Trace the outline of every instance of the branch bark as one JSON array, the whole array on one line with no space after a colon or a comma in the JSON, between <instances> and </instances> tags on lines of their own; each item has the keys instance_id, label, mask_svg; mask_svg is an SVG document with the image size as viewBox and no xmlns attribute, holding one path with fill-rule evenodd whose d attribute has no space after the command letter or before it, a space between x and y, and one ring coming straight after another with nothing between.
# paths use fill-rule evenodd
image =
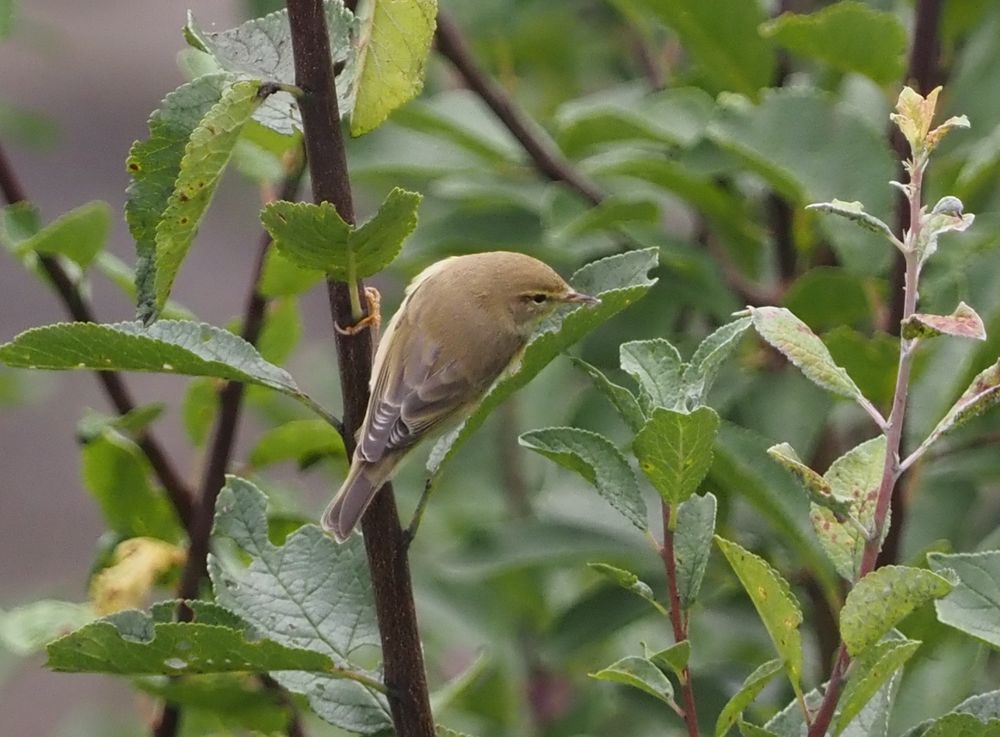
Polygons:
<instances>
[{"instance_id":1,"label":"branch bark","mask_svg":"<svg viewBox=\"0 0 1000 737\"><path fill-rule=\"evenodd\" d=\"M408 563L406 538L400 525L391 484L386 484L374 499L362 521L382 644L384 672L396 737L433 737L435 729L431 712ZM315 202L331 202L345 221L355 223L354 211L327 32L320 0L287 0L297 84L305 93L299 101ZM344 407L343 427L348 452L352 454L355 433L362 423L367 406L372 356L372 337L368 329L350 337L334 330ZM347 325L352 319L348 284L332 281L327 284L333 324Z\"/></svg>"},{"instance_id":2,"label":"branch bark","mask_svg":"<svg viewBox=\"0 0 1000 737\"><path fill-rule=\"evenodd\" d=\"M675 643L679 643L688 639L686 613L682 610L677 587L677 572L674 545L674 527L677 507L661 501L664 540L661 550L661 556L664 562L668 588L669 612ZM699 737L698 719L689 669L685 665L680 678L684 702L684 719L689 737Z\"/></svg>"},{"instance_id":3,"label":"branch bark","mask_svg":"<svg viewBox=\"0 0 1000 737\"><path fill-rule=\"evenodd\" d=\"M136 442L149 461L154 473L163 487L185 529L190 527L193 517L193 494L188 485L173 466L162 447L148 429L138 436ZM46 255L39 255L39 264L51 282L71 318L78 322L97 322L91 306L56 258ZM97 371L95 375L114 409L120 414L125 414L135 409L137 405L120 374L113 371ZM0 147L0 189L9 204L28 202L28 197L2 147Z\"/></svg>"}]
</instances>

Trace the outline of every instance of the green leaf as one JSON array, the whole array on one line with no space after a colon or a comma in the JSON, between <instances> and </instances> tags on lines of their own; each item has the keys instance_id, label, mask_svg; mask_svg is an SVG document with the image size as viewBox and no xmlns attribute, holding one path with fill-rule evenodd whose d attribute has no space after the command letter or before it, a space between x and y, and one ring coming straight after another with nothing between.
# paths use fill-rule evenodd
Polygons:
<instances>
[{"instance_id":1,"label":"green leaf","mask_svg":"<svg viewBox=\"0 0 1000 737\"><path fill-rule=\"evenodd\" d=\"M40 651L52 640L93 620L96 616L90 605L54 600L38 600L23 606L8 610L0 610L0 644L17 655L24 656Z\"/></svg>"},{"instance_id":2,"label":"green leaf","mask_svg":"<svg viewBox=\"0 0 1000 737\"><path fill-rule=\"evenodd\" d=\"M731 3L725 0L638 0L639 7L644 7L677 33L685 49L695 61L709 84L715 90L729 90L756 97L758 90L771 84L774 78L775 55L770 42L761 37L756 29L765 18L761 9L756 3Z\"/></svg>"},{"instance_id":3,"label":"green leaf","mask_svg":"<svg viewBox=\"0 0 1000 737\"><path fill-rule=\"evenodd\" d=\"M77 442L87 443L99 437L108 431L117 431L129 437L135 438L140 435L154 422L161 417L167 407L164 403L159 402L139 406L122 415L107 415L86 409L83 416L77 424Z\"/></svg>"},{"instance_id":4,"label":"green leaf","mask_svg":"<svg viewBox=\"0 0 1000 737\"><path fill-rule=\"evenodd\" d=\"M856 201L846 201L835 199L830 202L813 203L806 206L806 210L815 210L840 216L852 221L862 228L883 236L895 244L897 240L891 229L885 222L865 211L863 203Z\"/></svg>"},{"instance_id":5,"label":"green leaf","mask_svg":"<svg viewBox=\"0 0 1000 737\"><path fill-rule=\"evenodd\" d=\"M668 705L674 705L674 696L673 687L669 680L657 666L646 658L635 656L628 656L597 672L589 674L592 678L624 684L634 687L651 695Z\"/></svg>"},{"instance_id":6,"label":"green leaf","mask_svg":"<svg viewBox=\"0 0 1000 737\"><path fill-rule=\"evenodd\" d=\"M138 294L136 280L136 272L122 260L107 251L103 251L97 255L94 264L95 268L128 298L134 303L138 303ZM173 300L169 300L160 314L160 319L189 320L195 319L194 313Z\"/></svg>"},{"instance_id":7,"label":"green leaf","mask_svg":"<svg viewBox=\"0 0 1000 737\"><path fill-rule=\"evenodd\" d=\"M985 341L987 337L984 324L977 312L963 301L956 308L951 315L945 316L919 313L915 313L902 322L902 337L909 340L917 338L926 338L941 335L948 335Z\"/></svg>"},{"instance_id":8,"label":"green leaf","mask_svg":"<svg viewBox=\"0 0 1000 737\"><path fill-rule=\"evenodd\" d=\"M146 306L143 316L151 310L155 297L154 288L157 229L172 195L189 138L212 108L217 103L232 80L227 74L217 74L200 77L168 94L149 118L149 138L132 144L126 163L131 179L126 191L125 218L137 248L136 274L137 302Z\"/></svg>"},{"instance_id":9,"label":"green leaf","mask_svg":"<svg viewBox=\"0 0 1000 737\"><path fill-rule=\"evenodd\" d=\"M607 230L614 230L631 223L655 225L660 221L660 209L656 203L648 199L610 195L595 206L585 208L576 216L547 234L551 241L558 246L570 246L577 239L590 234Z\"/></svg>"},{"instance_id":10,"label":"green leaf","mask_svg":"<svg viewBox=\"0 0 1000 737\"><path fill-rule=\"evenodd\" d=\"M20 256L30 252L48 255L62 255L71 259L82 268L88 267L100 251L105 247L111 226L111 212L108 203L99 200L90 202L66 213L31 236L17 243L15 253Z\"/></svg>"},{"instance_id":11,"label":"green leaf","mask_svg":"<svg viewBox=\"0 0 1000 737\"><path fill-rule=\"evenodd\" d=\"M357 86L357 98L351 117L351 135L359 136L378 127L392 111L417 95L423 87L424 69L436 26L437 0L394 0L390 2L377 0L364 6L367 14L358 15L361 24L357 63L360 71Z\"/></svg>"},{"instance_id":12,"label":"green leaf","mask_svg":"<svg viewBox=\"0 0 1000 737\"><path fill-rule=\"evenodd\" d=\"M845 728L839 737L888 737L889 715L892 709L899 680L895 675L876 694L853 720ZM803 699L810 714L816 714L823 700L823 693L818 689L813 689L804 695L804 699L795 698L784 709L767 722L766 727L779 737L800 737L808 731L808 727L805 723L801 704Z\"/></svg>"},{"instance_id":13,"label":"green leaf","mask_svg":"<svg viewBox=\"0 0 1000 737\"><path fill-rule=\"evenodd\" d=\"M620 360L621 368L635 379L640 388L640 402L647 415L658 407L673 409L683 408L684 401L682 374L687 365L683 363L678 350L664 338L623 343L620 348Z\"/></svg>"},{"instance_id":14,"label":"green leaf","mask_svg":"<svg viewBox=\"0 0 1000 737\"><path fill-rule=\"evenodd\" d=\"M765 728L745 721L740 718L738 722L740 733L742 737L785 737Z\"/></svg>"},{"instance_id":15,"label":"green leaf","mask_svg":"<svg viewBox=\"0 0 1000 737\"><path fill-rule=\"evenodd\" d=\"M873 530L878 490L881 482L885 457L885 436L878 436L855 447L833 462L823 477L829 485L835 499L849 499L853 501L852 512L855 519L868 530ZM839 522L835 513L813 502L810 512L810 519L821 544L840 575L852 582L860 569L866 538L853 522ZM890 526L886 519L885 530Z\"/></svg>"},{"instance_id":16,"label":"green leaf","mask_svg":"<svg viewBox=\"0 0 1000 737\"><path fill-rule=\"evenodd\" d=\"M598 368L576 357L571 357L572 362L587 373L591 377L594 387L609 399L631 431L636 432L645 424L645 417L641 407L633 394L627 389L610 381Z\"/></svg>"},{"instance_id":17,"label":"green leaf","mask_svg":"<svg viewBox=\"0 0 1000 737\"><path fill-rule=\"evenodd\" d=\"M605 563L587 563L588 567L628 591L635 594L649 602L662 614L667 615L667 610L656 599L651 587L631 572Z\"/></svg>"},{"instance_id":18,"label":"green leaf","mask_svg":"<svg viewBox=\"0 0 1000 737\"><path fill-rule=\"evenodd\" d=\"M213 377L262 385L296 397L304 396L287 372L263 360L252 345L232 333L203 323L163 320L146 327L137 322L108 324L82 323L62 323L30 329L0 347L0 361L14 367L55 370L76 369L155 372Z\"/></svg>"},{"instance_id":19,"label":"green leaf","mask_svg":"<svg viewBox=\"0 0 1000 737\"><path fill-rule=\"evenodd\" d=\"M21 243L37 234L42 228L40 212L36 206L26 201L20 201L0 209L0 242L13 253L17 253L17 248Z\"/></svg>"},{"instance_id":20,"label":"green leaf","mask_svg":"<svg viewBox=\"0 0 1000 737\"><path fill-rule=\"evenodd\" d=\"M677 587L681 608L686 611L691 608L697 598L709 559L715 527L717 502L713 494L707 493L703 496L693 495L679 505L676 515L676 529L674 533L674 555L677 573Z\"/></svg>"},{"instance_id":21,"label":"green leaf","mask_svg":"<svg viewBox=\"0 0 1000 737\"><path fill-rule=\"evenodd\" d=\"M784 306L815 331L824 331L833 328L868 324L874 309L870 296L873 291L870 277L862 277L839 267L818 267L808 271L793 282L783 296L782 301Z\"/></svg>"},{"instance_id":22,"label":"green leaf","mask_svg":"<svg viewBox=\"0 0 1000 737\"><path fill-rule=\"evenodd\" d=\"M798 479L807 492L811 501L815 504L832 512L839 521L844 522L844 516L851 512L851 500L836 497L830 484L827 480L801 461L792 446L787 443L782 443L768 448L767 453L776 461Z\"/></svg>"},{"instance_id":23,"label":"green leaf","mask_svg":"<svg viewBox=\"0 0 1000 737\"><path fill-rule=\"evenodd\" d=\"M923 734L922 737L1000 737L1000 719L994 719L984 722L969 714L948 714L935 721Z\"/></svg>"},{"instance_id":24,"label":"green leaf","mask_svg":"<svg viewBox=\"0 0 1000 737\"><path fill-rule=\"evenodd\" d=\"M704 403L718 373L723 363L728 359L738 346L745 332L752 324L751 318L740 318L722 326L705 338L697 348L683 374L684 383L688 385L688 394L694 397L698 404Z\"/></svg>"},{"instance_id":25,"label":"green leaf","mask_svg":"<svg viewBox=\"0 0 1000 737\"><path fill-rule=\"evenodd\" d=\"M689 662L691 645L687 639L674 644L663 650L653 653L646 653L646 658L656 665L662 670L668 670L672 672L680 679Z\"/></svg>"},{"instance_id":26,"label":"green leaf","mask_svg":"<svg viewBox=\"0 0 1000 737\"><path fill-rule=\"evenodd\" d=\"M190 13L184 30L185 38L190 45L210 55L218 67L241 77L287 84L295 84L294 61L287 11L283 9L248 21L235 28L219 32L206 32L199 28ZM358 69L353 43L357 33L357 21L341 0L324 0L323 4L333 64L344 67L335 77L338 96L338 108L342 117L348 115L354 106ZM284 135L290 135L302 127L297 105L289 93L279 92L269 97L254 116L259 123Z\"/></svg>"},{"instance_id":27,"label":"green leaf","mask_svg":"<svg viewBox=\"0 0 1000 737\"><path fill-rule=\"evenodd\" d=\"M800 678L803 654L799 627L802 621L801 609L786 580L764 560L731 541L715 536L715 540L733 569L752 601L774 644L796 694L801 694Z\"/></svg>"},{"instance_id":28,"label":"green leaf","mask_svg":"<svg viewBox=\"0 0 1000 737\"><path fill-rule=\"evenodd\" d=\"M741 686L725 705L720 713L716 723L715 732L715 737L722 737L739 721L742 713L756 698L763 689L783 667L781 659L774 659L766 662L757 668L746 678Z\"/></svg>"},{"instance_id":29,"label":"green leaf","mask_svg":"<svg viewBox=\"0 0 1000 737\"><path fill-rule=\"evenodd\" d=\"M365 554L361 539L357 535L339 546L315 525L306 525L293 532L280 547L269 542L265 497L252 483L230 476L217 501L213 541L217 546L225 539L230 540L251 559L248 568L231 556L210 555L209 568L217 600L252 626L286 647L302 648L326 655L338 666L361 672L349 660L358 648L380 645ZM389 726L388 706L381 695L357 683L299 671L273 672L274 678L291 691L305 695L314 711L327 721L346 730L364 734L373 734Z\"/></svg>"},{"instance_id":30,"label":"green leaf","mask_svg":"<svg viewBox=\"0 0 1000 737\"><path fill-rule=\"evenodd\" d=\"M439 714L450 706L465 693L469 691L471 687L487 669L491 665L492 659L484 648L466 668L430 693L429 697L432 713Z\"/></svg>"},{"instance_id":31,"label":"green leaf","mask_svg":"<svg viewBox=\"0 0 1000 737\"><path fill-rule=\"evenodd\" d=\"M17 0L0 0L0 40L7 38L10 34L14 25L17 6Z\"/></svg>"},{"instance_id":32,"label":"green leaf","mask_svg":"<svg viewBox=\"0 0 1000 737\"><path fill-rule=\"evenodd\" d=\"M525 348L519 365L510 373L500 378L465 422L438 442L432 451L426 467L431 476L436 476L455 451L483 422L490 413L515 391L529 382L557 355L602 323L642 297L656 281L647 277L648 271L658 264L658 249L643 249L613 256L593 262L581 268L568 281L577 291L599 297L601 301L599 305L555 314L538 327Z\"/></svg>"},{"instance_id":33,"label":"green leaf","mask_svg":"<svg viewBox=\"0 0 1000 737\"><path fill-rule=\"evenodd\" d=\"M231 672L257 672L301 670L326 674L332 678L351 678L353 674L335 666L331 658L321 653L300 648L288 647L268 639L253 639L241 628L196 622L155 622L151 616L136 610L125 610L87 625L50 643L47 647L49 669L66 672L92 672L125 675L174 675Z\"/></svg>"},{"instance_id":34,"label":"green leaf","mask_svg":"<svg viewBox=\"0 0 1000 737\"><path fill-rule=\"evenodd\" d=\"M996 363L979 373L969 386L921 444L920 449L925 449L942 436L991 408L1000 401L1000 359Z\"/></svg>"},{"instance_id":35,"label":"green leaf","mask_svg":"<svg viewBox=\"0 0 1000 737\"><path fill-rule=\"evenodd\" d=\"M106 431L84 445L81 451L81 459L83 483L98 502L105 520L111 530L124 538L139 537L150 537L173 542L181 537L181 528L173 508L163 493L153 487L151 480L152 470L145 455L135 443L114 432Z\"/></svg>"},{"instance_id":36,"label":"green leaf","mask_svg":"<svg viewBox=\"0 0 1000 737\"><path fill-rule=\"evenodd\" d=\"M900 620L915 609L928 601L945 596L953 589L954 584L946 578L928 570L902 566L884 566L864 576L851 590L840 613L840 630L843 641L852 656L857 656L874 645Z\"/></svg>"},{"instance_id":37,"label":"green leaf","mask_svg":"<svg viewBox=\"0 0 1000 737\"><path fill-rule=\"evenodd\" d=\"M519 439L520 444L579 474L595 487L600 495L631 523L641 530L647 530L646 508L638 487L635 476L624 457L611 442L599 434L577 428L563 427L530 431L521 435Z\"/></svg>"},{"instance_id":38,"label":"green leaf","mask_svg":"<svg viewBox=\"0 0 1000 737\"><path fill-rule=\"evenodd\" d=\"M787 309L775 307L750 308L754 326L763 339L784 355L808 378L821 387L838 395L853 399L864 406L867 402L860 390L844 369L835 364L827 348L808 326Z\"/></svg>"},{"instance_id":39,"label":"green leaf","mask_svg":"<svg viewBox=\"0 0 1000 737\"><path fill-rule=\"evenodd\" d=\"M321 419L291 420L262 434L249 456L250 463L258 469L281 462L292 460L303 467L323 457L347 458L343 440L337 430Z\"/></svg>"},{"instance_id":40,"label":"green leaf","mask_svg":"<svg viewBox=\"0 0 1000 737\"><path fill-rule=\"evenodd\" d=\"M712 450L719 423L718 415L709 407L701 407L688 414L657 407L633 441L633 449L641 468L663 499L670 504L677 504L685 500L695 492L712 464Z\"/></svg>"},{"instance_id":41,"label":"green leaf","mask_svg":"<svg viewBox=\"0 0 1000 737\"><path fill-rule=\"evenodd\" d=\"M269 298L273 298L295 296L306 292L325 278L324 272L313 269L303 269L276 248L270 248L266 256L263 270L259 284L259 289L262 296Z\"/></svg>"},{"instance_id":42,"label":"green leaf","mask_svg":"<svg viewBox=\"0 0 1000 737\"><path fill-rule=\"evenodd\" d=\"M260 83L256 81L234 82L226 88L218 102L212 106L191 133L186 144L172 192L155 228L155 306L139 305L148 321L163 308L169 296L173 283L207 209L242 128L261 102Z\"/></svg>"},{"instance_id":43,"label":"green leaf","mask_svg":"<svg viewBox=\"0 0 1000 737\"><path fill-rule=\"evenodd\" d=\"M268 302L264 324L256 344L258 350L264 359L276 365L284 364L297 346L302 336L303 328L297 299L292 298L279 299Z\"/></svg>"},{"instance_id":44,"label":"green leaf","mask_svg":"<svg viewBox=\"0 0 1000 737\"><path fill-rule=\"evenodd\" d=\"M401 250L403 242L416 226L416 211L421 199L419 194L395 188L389 194L376 215L362 226L356 229L345 222L331 203L318 204L277 201L268 204L261 213L261 220L280 252L302 269L325 271L330 277L342 281L348 281L353 267L358 278L368 277L382 270L392 262Z\"/></svg>"},{"instance_id":45,"label":"green leaf","mask_svg":"<svg viewBox=\"0 0 1000 737\"><path fill-rule=\"evenodd\" d=\"M978 553L958 554L929 553L927 558L933 571L942 573L949 569L958 575L958 585L945 597L936 601L935 606L938 620L963 632L986 642L1000 650L1000 551L992 550Z\"/></svg>"},{"instance_id":46,"label":"green leaf","mask_svg":"<svg viewBox=\"0 0 1000 737\"><path fill-rule=\"evenodd\" d=\"M829 6L809 15L786 13L761 25L760 33L795 54L815 58L841 71L863 74L882 86L897 82L903 76L907 39L906 31L895 14L876 10L862 3L849 0Z\"/></svg>"},{"instance_id":47,"label":"green leaf","mask_svg":"<svg viewBox=\"0 0 1000 737\"><path fill-rule=\"evenodd\" d=\"M922 643L916 640L900 640L890 639L877 644L867 650L853 663L848 681L841 696L839 709L834 726L834 735L840 734L878 692L916 651Z\"/></svg>"},{"instance_id":48,"label":"green leaf","mask_svg":"<svg viewBox=\"0 0 1000 737\"><path fill-rule=\"evenodd\" d=\"M883 130L872 125L854 108L819 90L806 88L783 88L766 93L760 105L750 107L743 99L723 98L708 129L707 136L725 151L739 159L746 168L761 175L794 205L829 201L846 193L863 202L874 216L885 219L891 216L894 206L893 193L884 183L896 177L897 161L888 144ZM859 274L870 275L888 267L892 255L881 238L860 231L852 224L839 219L825 218L819 224L846 268Z\"/></svg>"},{"instance_id":49,"label":"green leaf","mask_svg":"<svg viewBox=\"0 0 1000 737\"><path fill-rule=\"evenodd\" d=\"M213 425L220 403L218 382L210 377L199 377L190 381L184 395L181 411L183 425L188 439L195 447L200 447L204 444Z\"/></svg>"}]
</instances>

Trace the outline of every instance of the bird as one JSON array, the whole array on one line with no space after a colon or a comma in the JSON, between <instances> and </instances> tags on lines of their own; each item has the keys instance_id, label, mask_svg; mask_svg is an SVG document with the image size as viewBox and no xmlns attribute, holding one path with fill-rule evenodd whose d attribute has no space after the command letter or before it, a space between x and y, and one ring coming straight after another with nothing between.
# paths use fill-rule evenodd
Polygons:
<instances>
[{"instance_id":1,"label":"bird","mask_svg":"<svg viewBox=\"0 0 1000 737\"><path fill-rule=\"evenodd\" d=\"M455 256L438 261L420 272L407 287L402 303L385 330L374 357L369 400L347 476L322 516L322 527L341 543L349 537L381 487L391 478L403 458L423 439L443 434L467 417L501 374L516 363L536 326L562 305L597 305L598 298L575 291L558 273L542 261L522 253L499 251Z\"/></svg>"}]
</instances>

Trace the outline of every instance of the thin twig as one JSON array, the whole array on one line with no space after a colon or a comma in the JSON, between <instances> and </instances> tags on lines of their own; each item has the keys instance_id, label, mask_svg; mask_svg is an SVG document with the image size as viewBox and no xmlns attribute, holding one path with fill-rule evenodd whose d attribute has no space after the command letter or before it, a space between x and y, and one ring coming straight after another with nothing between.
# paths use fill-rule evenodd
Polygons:
<instances>
[{"instance_id":1,"label":"thin twig","mask_svg":"<svg viewBox=\"0 0 1000 737\"><path fill-rule=\"evenodd\" d=\"M597 205L606 197L600 188L581 173L566 159L547 135L512 99L500 85L479 68L456 22L445 11L439 11L437 20L436 45L437 51L450 61L471 89L478 94L520 143L538 170L552 181L565 183L592 204Z\"/></svg>"},{"instance_id":2,"label":"thin twig","mask_svg":"<svg viewBox=\"0 0 1000 737\"><path fill-rule=\"evenodd\" d=\"M193 494L188 485L173 466L160 444L148 429L137 436L136 442L149 461L154 473L162 486L184 527L189 528L193 515ZM49 255L39 254L38 261L64 304L71 318L78 322L97 322L90 304L63 268L58 259ZM95 375L112 405L118 413L124 415L137 407L121 375L113 371L96 371ZM1 146L0 148L0 189L9 205L29 200Z\"/></svg>"},{"instance_id":3,"label":"thin twig","mask_svg":"<svg viewBox=\"0 0 1000 737\"><path fill-rule=\"evenodd\" d=\"M430 706L407 554L407 539L400 525L391 483L384 485L361 520L382 644L384 675L396 737L434 737L435 728ZM355 223L355 218L327 30L321 0L287 0L296 83L305 93L299 101L315 202L331 202L345 221ZM334 329L344 408L343 424L348 453L353 452L354 435L362 423L367 404L372 363L372 337L369 329L350 336ZM351 308L348 284L328 281L328 292L333 326L350 324Z\"/></svg>"}]
</instances>

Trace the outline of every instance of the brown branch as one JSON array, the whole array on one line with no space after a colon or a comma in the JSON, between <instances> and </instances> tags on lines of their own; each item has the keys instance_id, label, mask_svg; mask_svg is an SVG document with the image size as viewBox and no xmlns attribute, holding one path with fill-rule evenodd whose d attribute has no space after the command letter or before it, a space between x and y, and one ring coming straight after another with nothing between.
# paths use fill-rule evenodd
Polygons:
<instances>
[{"instance_id":1,"label":"brown branch","mask_svg":"<svg viewBox=\"0 0 1000 737\"><path fill-rule=\"evenodd\" d=\"M385 682L389 692L389 703L397 737L434 737L435 729L429 699L407 557L407 540L400 525L391 483L384 486L375 498L362 520L381 638ZM315 202L331 202L345 221L355 223L354 211L327 32L321 0L287 0L297 85L305 92L299 101ZM366 412L372 356L372 335L367 329L351 336L334 329L344 407L343 427L348 453L353 452L353 440ZM327 286L333 325L348 325L351 320L349 288L346 283L330 281Z\"/></svg>"},{"instance_id":2,"label":"brown branch","mask_svg":"<svg viewBox=\"0 0 1000 737\"><path fill-rule=\"evenodd\" d=\"M450 61L471 89L478 94L520 143L540 173L552 181L564 183L594 205L598 204L606 197L600 188L577 170L562 154L541 128L515 103L501 86L477 65L456 22L445 11L439 11L435 38L437 51Z\"/></svg>"},{"instance_id":3,"label":"brown branch","mask_svg":"<svg viewBox=\"0 0 1000 737\"><path fill-rule=\"evenodd\" d=\"M179 518L187 530L191 525L193 513L193 493L180 475L174 468L160 444L147 429L137 437L136 442L149 461L154 473L163 487ZM97 322L91 307L77 286L70 278L57 258L39 253L39 264L48 277L72 319L78 322ZM112 371L96 371L95 375L112 405L119 414L125 414L135 409L137 405L119 373ZM9 205L29 200L1 146L0 148L0 189Z\"/></svg>"}]
</instances>

